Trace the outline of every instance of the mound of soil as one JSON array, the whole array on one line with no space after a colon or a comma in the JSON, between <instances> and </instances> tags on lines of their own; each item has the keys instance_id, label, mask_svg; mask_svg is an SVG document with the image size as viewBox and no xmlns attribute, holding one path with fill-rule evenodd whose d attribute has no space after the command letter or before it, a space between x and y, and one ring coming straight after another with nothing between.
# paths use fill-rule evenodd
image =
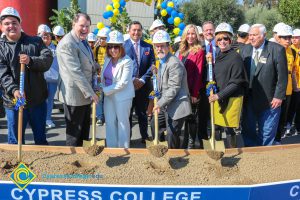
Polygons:
<instances>
[{"instance_id":1,"label":"mound of soil","mask_svg":"<svg viewBox=\"0 0 300 200\"><path fill-rule=\"evenodd\" d=\"M219 160L213 160L206 154L201 155L179 156L170 156L166 155L159 158L152 155L139 155L135 154L125 155L118 155L100 154L96 156L92 156L85 154L71 154L36 152L23 152L23 160L27 165L38 177L34 181L47 182L60 182L106 184L171 185L230 185L253 184L289 180L300 179L300 147L295 149L276 150L258 153L226 154ZM16 160L17 152L13 151L0 151L0 180L8 180L8 174L11 173L17 164ZM51 175L71 175L85 175L90 178L78 178L50 176Z\"/></svg>"}]
</instances>

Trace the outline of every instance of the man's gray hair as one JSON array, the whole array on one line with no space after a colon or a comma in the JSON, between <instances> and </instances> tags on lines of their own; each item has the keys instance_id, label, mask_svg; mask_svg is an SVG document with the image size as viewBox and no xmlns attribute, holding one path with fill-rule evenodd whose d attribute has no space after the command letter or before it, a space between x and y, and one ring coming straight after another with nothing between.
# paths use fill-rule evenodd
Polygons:
<instances>
[{"instance_id":1,"label":"man's gray hair","mask_svg":"<svg viewBox=\"0 0 300 200\"><path fill-rule=\"evenodd\" d=\"M265 35L266 33L266 29L265 25L261 24L255 24L253 25L252 25L250 29L257 28L259 28L260 34Z\"/></svg>"}]
</instances>

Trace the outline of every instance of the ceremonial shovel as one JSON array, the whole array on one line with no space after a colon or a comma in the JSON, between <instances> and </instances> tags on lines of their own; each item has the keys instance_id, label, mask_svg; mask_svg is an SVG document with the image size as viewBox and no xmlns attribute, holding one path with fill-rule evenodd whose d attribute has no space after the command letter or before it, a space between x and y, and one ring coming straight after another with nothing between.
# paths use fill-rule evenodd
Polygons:
<instances>
[{"instance_id":1,"label":"ceremonial shovel","mask_svg":"<svg viewBox=\"0 0 300 200\"><path fill-rule=\"evenodd\" d=\"M18 114L18 162L21 162L22 160L22 138L23 120L23 111L24 107L25 106L21 105L17 108L19 109ZM21 64L20 75L20 93L24 98L24 88L25 70L25 64Z\"/></svg>"}]
</instances>

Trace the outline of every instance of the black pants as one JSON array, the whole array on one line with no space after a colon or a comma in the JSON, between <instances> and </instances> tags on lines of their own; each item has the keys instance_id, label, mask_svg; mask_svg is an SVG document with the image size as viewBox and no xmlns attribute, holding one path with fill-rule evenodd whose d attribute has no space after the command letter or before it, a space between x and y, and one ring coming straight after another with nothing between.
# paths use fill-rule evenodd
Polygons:
<instances>
[{"instance_id":1,"label":"black pants","mask_svg":"<svg viewBox=\"0 0 300 200\"><path fill-rule=\"evenodd\" d=\"M158 113L158 127L159 125L158 131L159 141L165 141L165 138L164 131L168 130L167 129L166 118L165 114L165 110L161 109L160 113ZM151 131L153 139L155 138L155 124L154 126L155 120L154 122L155 118L153 114L151 122Z\"/></svg>"},{"instance_id":2,"label":"black pants","mask_svg":"<svg viewBox=\"0 0 300 200\"><path fill-rule=\"evenodd\" d=\"M275 137L275 141L280 142L281 140L281 138L284 133L284 128L286 124L287 120L289 105L290 105L291 95L287 95L285 101L284 99L281 106L281 110L279 122L276 135Z\"/></svg>"},{"instance_id":3,"label":"black pants","mask_svg":"<svg viewBox=\"0 0 300 200\"><path fill-rule=\"evenodd\" d=\"M90 125L91 105L77 106L69 106L65 104L64 105L64 109L66 124L66 145L69 146L82 146L83 142L83 140L88 140L89 138Z\"/></svg>"},{"instance_id":4,"label":"black pants","mask_svg":"<svg viewBox=\"0 0 300 200\"><path fill-rule=\"evenodd\" d=\"M294 121L297 131L300 131L300 91L298 92L293 91L291 98L291 100L288 112L287 121L290 125L292 125Z\"/></svg>"},{"instance_id":5,"label":"black pants","mask_svg":"<svg viewBox=\"0 0 300 200\"><path fill-rule=\"evenodd\" d=\"M140 132L142 139L147 139L148 137L148 120L146 111L147 111L149 100L149 91L146 87L146 85L144 86L139 91L138 89L135 93L135 96L133 100L132 105L131 112L129 120L130 120L130 125L131 129L133 127L132 122L132 117L133 109L135 109L135 112L138 118L138 120ZM133 131L131 130L130 135L131 136Z\"/></svg>"}]
</instances>

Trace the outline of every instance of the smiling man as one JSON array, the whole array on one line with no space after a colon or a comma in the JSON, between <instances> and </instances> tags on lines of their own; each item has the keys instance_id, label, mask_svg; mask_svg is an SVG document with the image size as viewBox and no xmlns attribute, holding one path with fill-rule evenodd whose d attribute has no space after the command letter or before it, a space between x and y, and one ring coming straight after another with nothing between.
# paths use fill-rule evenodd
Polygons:
<instances>
[{"instance_id":1,"label":"smiling man","mask_svg":"<svg viewBox=\"0 0 300 200\"><path fill-rule=\"evenodd\" d=\"M96 63L91 49L86 40L87 35L88 35L91 23L90 17L84 13L79 13L74 16L73 22L72 31L65 35L58 45L57 50L57 55L59 66L59 70L60 78L58 84L59 96L59 100L64 103L64 108L66 124L66 145L71 146L82 146L84 140L88 140L89 136L90 122L90 107L93 100L96 104L98 101L98 97L95 93L92 86L92 82L96 69Z\"/></svg>"},{"instance_id":2,"label":"smiling man","mask_svg":"<svg viewBox=\"0 0 300 200\"><path fill-rule=\"evenodd\" d=\"M48 144L46 140L45 128L46 122L46 108L47 88L43 73L49 69L53 59L51 51L44 45L40 37L32 37L27 35L21 31L21 18L17 10L11 7L2 9L0 18L1 22L1 28L5 36L0 41L0 85L7 116L8 134L8 144L17 144L18 111L14 109L14 100L24 97L26 98L26 103L23 115L23 134L24 134L27 123L30 123L33 132L35 144L44 145ZM21 64L25 64L24 94L21 93L19 89L20 77L20 68ZM23 139L24 144L24 136Z\"/></svg>"}]
</instances>

